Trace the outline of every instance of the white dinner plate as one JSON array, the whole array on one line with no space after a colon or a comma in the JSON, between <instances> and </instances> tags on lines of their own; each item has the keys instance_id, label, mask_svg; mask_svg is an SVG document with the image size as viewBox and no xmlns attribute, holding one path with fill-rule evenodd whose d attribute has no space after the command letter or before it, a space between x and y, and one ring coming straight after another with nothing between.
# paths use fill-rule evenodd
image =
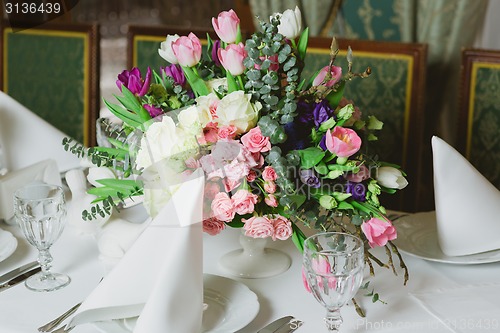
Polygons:
<instances>
[{"instance_id":1,"label":"white dinner plate","mask_svg":"<svg viewBox=\"0 0 500 333\"><path fill-rule=\"evenodd\" d=\"M0 262L6 259L15 252L16 249L18 244L17 239L9 232L2 229L0 229Z\"/></svg>"},{"instance_id":2,"label":"white dinner plate","mask_svg":"<svg viewBox=\"0 0 500 333\"><path fill-rule=\"evenodd\" d=\"M400 251L419 258L431 261L452 264L479 264L496 262L500 261L500 249L471 255L457 256L448 256L443 253L438 244L436 220L436 216L435 212L422 212L408 215L392 220L395 226L398 234L397 239L393 241Z\"/></svg>"},{"instance_id":3,"label":"white dinner plate","mask_svg":"<svg viewBox=\"0 0 500 333\"><path fill-rule=\"evenodd\" d=\"M207 333L233 333L246 326L255 318L259 310L259 303L256 294L249 289L246 285L231 279L219 276L208 274L204 274L204 301L208 306L203 315L202 332ZM99 330L106 333L127 333L132 332L138 317L95 323L94 324Z\"/></svg>"}]
</instances>

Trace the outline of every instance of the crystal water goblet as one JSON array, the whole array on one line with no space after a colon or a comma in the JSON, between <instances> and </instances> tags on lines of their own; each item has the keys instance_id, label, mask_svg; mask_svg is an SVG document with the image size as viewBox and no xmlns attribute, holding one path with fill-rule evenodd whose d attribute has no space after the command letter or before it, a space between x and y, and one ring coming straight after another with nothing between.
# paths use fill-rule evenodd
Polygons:
<instances>
[{"instance_id":1,"label":"crystal water goblet","mask_svg":"<svg viewBox=\"0 0 500 333\"><path fill-rule=\"evenodd\" d=\"M35 184L26 186L17 190L14 195L14 206L16 219L27 241L39 251L38 261L41 266L41 272L30 277L25 282L26 288L36 291L50 291L62 288L70 283L70 279L67 275L51 272L51 264L53 259L49 251L50 247L60 236L64 228L66 220L66 206L64 192L60 186L47 184Z\"/></svg>"},{"instance_id":2,"label":"crystal water goblet","mask_svg":"<svg viewBox=\"0 0 500 333\"><path fill-rule=\"evenodd\" d=\"M353 298L362 283L363 278L364 260L364 249L362 239L350 234L337 232L318 233L308 238L304 242L303 263L306 280L315 298L322 306L326 308L326 314L324 321L329 332L338 332L342 322L340 310L349 300Z\"/></svg>"}]
</instances>

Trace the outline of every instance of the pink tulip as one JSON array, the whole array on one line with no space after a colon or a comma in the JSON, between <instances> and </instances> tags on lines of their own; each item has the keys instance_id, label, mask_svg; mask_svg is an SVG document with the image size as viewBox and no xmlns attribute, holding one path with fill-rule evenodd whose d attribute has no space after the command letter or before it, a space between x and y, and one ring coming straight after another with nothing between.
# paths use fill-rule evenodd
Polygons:
<instances>
[{"instance_id":1,"label":"pink tulip","mask_svg":"<svg viewBox=\"0 0 500 333\"><path fill-rule=\"evenodd\" d=\"M396 230L390 221L383 220L375 218L371 218L371 219L365 222L360 226L367 239L369 243L370 247L381 246L385 246L388 241L396 239L397 235Z\"/></svg>"},{"instance_id":2,"label":"pink tulip","mask_svg":"<svg viewBox=\"0 0 500 333\"><path fill-rule=\"evenodd\" d=\"M312 85L315 86L323 85L327 87L331 87L339 81L342 75L342 68L337 66L326 66L322 68L318 74L314 79ZM331 75L331 77L329 81L325 82L322 81L324 81L326 76L329 71L330 71Z\"/></svg>"},{"instance_id":3,"label":"pink tulip","mask_svg":"<svg viewBox=\"0 0 500 333\"><path fill-rule=\"evenodd\" d=\"M219 59L224 68L228 71L234 76L240 75L244 72L245 68L243 61L247 55L247 52L245 51L243 43L237 44L230 44L224 49L218 49L218 55Z\"/></svg>"},{"instance_id":4,"label":"pink tulip","mask_svg":"<svg viewBox=\"0 0 500 333\"><path fill-rule=\"evenodd\" d=\"M347 128L336 126L332 133L329 129L326 134L326 139L325 144L327 149L331 152L335 154L339 157L348 157L356 153L360 148L362 143L360 138L354 130Z\"/></svg>"},{"instance_id":5,"label":"pink tulip","mask_svg":"<svg viewBox=\"0 0 500 333\"><path fill-rule=\"evenodd\" d=\"M237 40L238 31L240 20L234 11L232 9L228 11L224 11L219 14L217 18L212 18L212 24L214 29L216 33L223 42L228 43L233 43Z\"/></svg>"},{"instance_id":6,"label":"pink tulip","mask_svg":"<svg viewBox=\"0 0 500 333\"><path fill-rule=\"evenodd\" d=\"M172 42L172 49L176 58L181 66L190 67L194 66L199 63L201 58L202 50L200 41L196 35L191 32L187 37L185 36L179 37L176 41Z\"/></svg>"}]
</instances>

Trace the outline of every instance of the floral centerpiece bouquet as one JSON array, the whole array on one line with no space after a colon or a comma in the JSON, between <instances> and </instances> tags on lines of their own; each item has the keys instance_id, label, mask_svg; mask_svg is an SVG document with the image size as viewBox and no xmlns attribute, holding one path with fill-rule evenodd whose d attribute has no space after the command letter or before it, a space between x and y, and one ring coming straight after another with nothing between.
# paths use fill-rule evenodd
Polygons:
<instances>
[{"instance_id":1,"label":"floral centerpiece bouquet","mask_svg":"<svg viewBox=\"0 0 500 333\"><path fill-rule=\"evenodd\" d=\"M123 95L116 97L120 104L106 103L111 112L124 122L118 138L110 139L111 148L100 147L86 148L69 140L64 141L67 150L88 158L98 166L112 168L116 177L98 180L99 186L88 191L96 196L95 206L83 213L85 219L108 214L124 200L144 195L144 204L152 217L169 200L178 182L198 168L202 168L206 176L203 230L214 236L228 227L243 227L247 236L284 240L291 237L298 249L302 250L305 237L302 229L337 230L357 234L367 244L366 261L373 274L373 263L394 268L391 253L395 253L407 271L396 248L391 242L396 236L396 231L378 197L383 192L393 193L407 184L404 174L397 166L374 159L365 153L365 142L378 139L375 134L383 124L373 116L364 117L355 105L343 97L344 86L353 78L369 76L370 68L362 73L352 73L352 50L347 53L348 72L333 64L339 50L333 38L330 62L309 78L300 77L307 53L308 29L301 29L301 12L297 8L272 16L269 23L261 22L261 29L243 43L237 15L233 10L223 12L211 21L219 40L213 40L207 35L208 45L205 53L198 37L191 32L188 36L168 35L158 51L168 63L157 71L148 68L145 74L135 67L118 75L117 85ZM387 265L369 252L373 247L386 247L389 260ZM166 180L171 187L163 186Z\"/></svg>"}]
</instances>

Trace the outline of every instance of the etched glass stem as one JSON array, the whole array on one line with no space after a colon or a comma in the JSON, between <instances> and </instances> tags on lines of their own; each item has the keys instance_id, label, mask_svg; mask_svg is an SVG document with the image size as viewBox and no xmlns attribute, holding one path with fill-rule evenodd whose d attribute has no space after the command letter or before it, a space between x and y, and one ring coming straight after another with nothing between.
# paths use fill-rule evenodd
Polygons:
<instances>
[{"instance_id":1,"label":"etched glass stem","mask_svg":"<svg viewBox=\"0 0 500 333\"><path fill-rule=\"evenodd\" d=\"M325 318L324 317L325 324L329 332L339 332L340 327L343 321L339 309L327 309L327 312Z\"/></svg>"}]
</instances>

